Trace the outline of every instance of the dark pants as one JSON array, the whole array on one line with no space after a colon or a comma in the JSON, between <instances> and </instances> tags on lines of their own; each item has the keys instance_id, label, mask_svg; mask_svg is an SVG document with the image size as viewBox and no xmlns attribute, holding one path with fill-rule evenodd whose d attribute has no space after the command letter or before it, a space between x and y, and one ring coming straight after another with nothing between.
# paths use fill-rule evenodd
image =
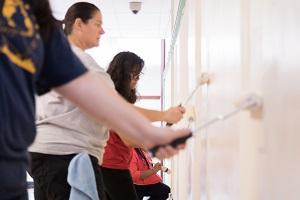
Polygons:
<instances>
[{"instance_id":1,"label":"dark pants","mask_svg":"<svg viewBox=\"0 0 300 200\"><path fill-rule=\"evenodd\" d=\"M138 199L133 182L131 176L130 171L128 170L113 169L101 167L104 181L105 192L108 200L138 200Z\"/></svg>"},{"instance_id":2,"label":"dark pants","mask_svg":"<svg viewBox=\"0 0 300 200\"><path fill-rule=\"evenodd\" d=\"M137 193L140 200L142 200L144 196L148 196L152 197L148 200L166 200L168 197L169 192L170 194L170 187L162 183L156 183L158 184L144 185L135 185L135 188Z\"/></svg>"},{"instance_id":3,"label":"dark pants","mask_svg":"<svg viewBox=\"0 0 300 200\"><path fill-rule=\"evenodd\" d=\"M36 153L31 153L31 174L34 180L34 192L35 200L68 200L70 195L71 188L67 181L68 169L69 164L72 159L77 154L65 155L52 155ZM102 174L98 161L94 156L90 156L95 175L98 193L100 200L106 200L104 191Z\"/></svg>"},{"instance_id":4,"label":"dark pants","mask_svg":"<svg viewBox=\"0 0 300 200\"><path fill-rule=\"evenodd\" d=\"M28 200L28 195L29 194L25 193L22 195L16 196L11 198L7 198L9 199L2 197L0 197L1 200Z\"/></svg>"},{"instance_id":5,"label":"dark pants","mask_svg":"<svg viewBox=\"0 0 300 200\"><path fill-rule=\"evenodd\" d=\"M28 200L27 196L26 179L26 170L28 167L27 159L26 161L25 159L13 160L1 157L0 160L0 199L3 200Z\"/></svg>"}]
</instances>

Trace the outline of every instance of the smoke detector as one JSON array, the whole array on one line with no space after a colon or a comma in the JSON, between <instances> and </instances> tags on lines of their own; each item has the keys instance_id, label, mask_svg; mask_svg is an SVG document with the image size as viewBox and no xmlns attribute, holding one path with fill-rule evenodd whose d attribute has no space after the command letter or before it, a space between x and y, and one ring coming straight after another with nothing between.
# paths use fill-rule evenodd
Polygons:
<instances>
[{"instance_id":1,"label":"smoke detector","mask_svg":"<svg viewBox=\"0 0 300 200\"><path fill-rule=\"evenodd\" d=\"M133 1L129 2L129 7L133 14L136 14L141 10L142 2L138 1Z\"/></svg>"}]
</instances>

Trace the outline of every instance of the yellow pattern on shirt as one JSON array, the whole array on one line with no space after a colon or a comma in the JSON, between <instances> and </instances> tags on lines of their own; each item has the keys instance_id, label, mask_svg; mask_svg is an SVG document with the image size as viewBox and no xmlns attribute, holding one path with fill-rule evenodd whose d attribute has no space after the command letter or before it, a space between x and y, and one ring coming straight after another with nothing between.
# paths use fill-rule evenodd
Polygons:
<instances>
[{"instance_id":1,"label":"yellow pattern on shirt","mask_svg":"<svg viewBox=\"0 0 300 200\"><path fill-rule=\"evenodd\" d=\"M7 21L8 25L8 27L2 27L3 31L9 32L13 28L15 33L16 31L18 35L22 37L27 37L29 38L34 36L34 27L32 22L27 12L29 8L29 6L24 4L22 0L4 0L4 4L1 12L2 12L3 17L5 17ZM19 67L31 73L35 73L36 72L36 68L34 64L30 58L23 58L19 55L13 52L8 44L3 44L5 45L0 46L0 49L1 53L5 54L10 60L12 62L18 66ZM16 25L15 21L13 19L14 14L18 11L16 10L19 9L24 19L25 30L17 30L18 28Z\"/></svg>"}]
</instances>

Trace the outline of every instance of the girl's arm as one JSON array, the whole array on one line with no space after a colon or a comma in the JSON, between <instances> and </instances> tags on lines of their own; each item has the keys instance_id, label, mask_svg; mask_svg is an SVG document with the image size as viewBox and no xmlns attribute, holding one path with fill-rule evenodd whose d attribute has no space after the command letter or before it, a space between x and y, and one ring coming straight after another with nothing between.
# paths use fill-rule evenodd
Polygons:
<instances>
[{"instance_id":1,"label":"girl's arm","mask_svg":"<svg viewBox=\"0 0 300 200\"><path fill-rule=\"evenodd\" d=\"M69 82L61 86L55 88L56 91L67 98L80 108L91 116L100 123L104 124L108 127L113 129L129 141L146 149L150 149L156 145L162 145L167 144L176 138L185 136L189 134L190 130L172 130L168 128L159 128L152 126L149 120L147 119L130 104L126 102L103 80L95 74L88 72ZM159 158L164 158L169 157L177 153L182 146L178 148L173 148L168 145L165 147L160 149L156 155Z\"/></svg>"}]
</instances>

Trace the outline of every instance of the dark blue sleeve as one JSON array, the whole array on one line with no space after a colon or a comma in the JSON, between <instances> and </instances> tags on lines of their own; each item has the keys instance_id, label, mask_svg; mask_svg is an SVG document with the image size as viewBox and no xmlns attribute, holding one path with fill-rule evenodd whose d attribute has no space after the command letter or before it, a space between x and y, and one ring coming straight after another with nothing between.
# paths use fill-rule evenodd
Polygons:
<instances>
[{"instance_id":1,"label":"dark blue sleeve","mask_svg":"<svg viewBox=\"0 0 300 200\"><path fill-rule=\"evenodd\" d=\"M54 87L60 86L72 80L85 73L87 70L81 62L72 51L68 42L65 36L61 30L56 30L58 31L54 31L48 40L48 42L44 44L44 61L41 70L38 75L36 83L36 90L39 95L46 93Z\"/></svg>"}]
</instances>

